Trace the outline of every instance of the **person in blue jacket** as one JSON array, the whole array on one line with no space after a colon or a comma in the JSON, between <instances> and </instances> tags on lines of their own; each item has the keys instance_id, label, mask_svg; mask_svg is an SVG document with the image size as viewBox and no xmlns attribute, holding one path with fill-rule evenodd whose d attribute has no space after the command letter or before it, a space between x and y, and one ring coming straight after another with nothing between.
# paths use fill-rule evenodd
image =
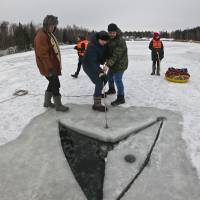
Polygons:
<instances>
[{"instance_id":1,"label":"person in blue jacket","mask_svg":"<svg viewBox=\"0 0 200 200\"><path fill-rule=\"evenodd\" d=\"M98 111L103 112L107 111L107 108L103 105L101 104L102 90L107 81L107 76L104 72L100 66L104 64L106 59L104 46L108 41L110 38L107 32L105 31L100 31L95 34L89 43L83 60L83 69L90 79L95 85L94 96L93 94L94 101L94 105L93 103L92 109Z\"/></svg>"}]
</instances>

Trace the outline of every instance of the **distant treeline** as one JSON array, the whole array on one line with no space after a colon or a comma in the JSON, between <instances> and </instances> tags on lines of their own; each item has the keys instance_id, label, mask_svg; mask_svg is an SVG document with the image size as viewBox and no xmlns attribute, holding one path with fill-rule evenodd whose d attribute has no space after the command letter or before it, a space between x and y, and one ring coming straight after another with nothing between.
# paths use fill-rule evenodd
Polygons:
<instances>
[{"instance_id":1,"label":"distant treeline","mask_svg":"<svg viewBox=\"0 0 200 200\"><path fill-rule=\"evenodd\" d=\"M15 47L17 51L24 51L29 50L33 48L33 43L36 32L39 28L40 27L33 24L34 23L24 24L9 24L9 22L4 21L0 23L0 49L3 50L8 48L9 47ZM64 28L58 28L55 33L55 34L60 44L61 43L68 44L72 44L76 43L77 37L80 34L85 36L88 37L95 32L84 28L73 25L74 26L67 26ZM200 41L200 27L195 28L183 30L177 30L172 32L162 31L161 33L161 37L164 38L172 38L176 40L182 40L186 41L189 40ZM148 37L148 38L152 37L152 32L150 31L126 31L123 33L126 38L133 38L131 39Z\"/></svg>"},{"instance_id":2,"label":"distant treeline","mask_svg":"<svg viewBox=\"0 0 200 200\"><path fill-rule=\"evenodd\" d=\"M34 44L34 39L36 32L39 28L40 27L33 24L34 23L26 24L24 25L20 23L18 24L10 24L7 22L3 22L1 23L0 24L0 49L3 50L8 48L9 47L16 47L18 52L19 51L26 51L32 49ZM88 37L94 32L84 28L82 28L74 25L72 26L67 26L64 28L57 28L55 34L59 42L59 43L72 44L76 43L77 37L79 35L85 35L83 36Z\"/></svg>"},{"instance_id":3,"label":"distant treeline","mask_svg":"<svg viewBox=\"0 0 200 200\"><path fill-rule=\"evenodd\" d=\"M171 33L171 37L175 39L176 40L182 40L186 41L191 40L196 41L200 41L200 27L195 27L197 28L188 29L181 31L183 30L178 30L174 31Z\"/></svg>"},{"instance_id":4,"label":"distant treeline","mask_svg":"<svg viewBox=\"0 0 200 200\"><path fill-rule=\"evenodd\" d=\"M161 38L171 38L176 40L189 41L189 40L196 41L200 41L200 27L196 27L196 28L181 30L171 31L173 32L162 31L160 32L161 36ZM130 31L128 32L124 32L124 35L129 37L138 38L148 37L148 38L153 36L153 32L149 31L144 31L140 32L134 31Z\"/></svg>"},{"instance_id":5,"label":"distant treeline","mask_svg":"<svg viewBox=\"0 0 200 200\"><path fill-rule=\"evenodd\" d=\"M126 31L123 33L125 37L129 37L134 39L135 38L151 38L153 36L153 32L151 31ZM162 38L170 38L170 33L162 31L163 32L160 32Z\"/></svg>"}]
</instances>

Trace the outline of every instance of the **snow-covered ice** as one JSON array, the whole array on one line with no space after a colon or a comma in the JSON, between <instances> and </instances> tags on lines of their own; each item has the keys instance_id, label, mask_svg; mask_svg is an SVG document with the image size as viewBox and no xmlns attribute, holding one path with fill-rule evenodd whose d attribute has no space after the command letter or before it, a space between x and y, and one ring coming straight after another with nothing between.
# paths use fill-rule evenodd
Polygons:
<instances>
[{"instance_id":1,"label":"snow-covered ice","mask_svg":"<svg viewBox=\"0 0 200 200\"><path fill-rule=\"evenodd\" d=\"M151 68L150 52L148 49L148 41L139 41L137 42L128 42L129 67L124 76L126 99L126 104L122 107L136 106L153 107L175 111L181 113L183 117L183 129L182 136L186 143L187 147L187 153L191 159L194 167L196 168L200 178L200 123L200 86L199 82L200 66L200 45L191 43L164 42L165 50L165 57L161 65L161 76L150 76ZM27 52L6 56L0 58L0 109L1 113L0 118L0 144L3 145L13 140L19 136L24 128L32 118L44 112L46 109L42 107L44 91L48 82L40 75L35 62L34 52ZM61 92L64 96L63 103L92 104L92 96L75 97L78 95L92 95L94 86L82 70L78 79L74 79L69 75L75 72L77 65L77 56L72 46L61 46L63 74L61 78ZM187 67L191 76L190 82L183 84L178 84L169 82L164 79L164 73L168 67ZM24 89L29 91L29 95L13 98L13 93L19 89ZM107 97L106 102L108 103L116 97Z\"/></svg>"}]
</instances>

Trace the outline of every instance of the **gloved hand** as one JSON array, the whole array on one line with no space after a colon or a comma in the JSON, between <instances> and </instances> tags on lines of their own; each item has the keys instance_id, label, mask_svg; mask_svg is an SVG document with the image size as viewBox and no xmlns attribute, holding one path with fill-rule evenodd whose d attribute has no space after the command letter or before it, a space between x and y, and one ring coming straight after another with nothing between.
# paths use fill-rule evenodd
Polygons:
<instances>
[{"instance_id":1,"label":"gloved hand","mask_svg":"<svg viewBox=\"0 0 200 200\"><path fill-rule=\"evenodd\" d=\"M106 79L108 79L106 74L102 72L99 74L99 78L104 82L108 80Z\"/></svg>"},{"instance_id":2,"label":"gloved hand","mask_svg":"<svg viewBox=\"0 0 200 200\"><path fill-rule=\"evenodd\" d=\"M58 76L57 75L56 71L53 67L52 70L51 68L48 74L48 77Z\"/></svg>"},{"instance_id":3,"label":"gloved hand","mask_svg":"<svg viewBox=\"0 0 200 200\"><path fill-rule=\"evenodd\" d=\"M103 72L105 72L106 73L108 69L108 67L105 63L103 66L103 70L102 68Z\"/></svg>"}]
</instances>

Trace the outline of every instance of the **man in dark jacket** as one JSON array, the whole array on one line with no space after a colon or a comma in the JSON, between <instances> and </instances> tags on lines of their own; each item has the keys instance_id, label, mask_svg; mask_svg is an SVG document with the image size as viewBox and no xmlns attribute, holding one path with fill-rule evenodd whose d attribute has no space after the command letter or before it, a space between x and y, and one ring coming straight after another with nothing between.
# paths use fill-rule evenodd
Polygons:
<instances>
[{"instance_id":1,"label":"man in dark jacket","mask_svg":"<svg viewBox=\"0 0 200 200\"><path fill-rule=\"evenodd\" d=\"M60 51L57 40L56 39L53 33L55 30L58 23L58 18L52 15L47 15L44 19L43 24L43 28L38 31L35 37L34 42L34 46L37 65L41 74L41 75L45 76L49 83L47 89L45 93L44 103L44 107L55 107L57 111L61 111L64 112L68 110L69 108L62 105L61 101L61 97L59 89L60 87L60 82L58 76L61 75L61 58ZM51 100L52 96L55 104L51 103Z\"/></svg>"},{"instance_id":2,"label":"man in dark jacket","mask_svg":"<svg viewBox=\"0 0 200 200\"><path fill-rule=\"evenodd\" d=\"M105 68L104 70L105 70L107 66L109 68L108 73L109 90L105 93L108 94L114 94L116 93L114 85L115 82L117 89L117 99L110 104L114 106L125 103L124 92L124 85L122 80L124 72L127 69L128 65L128 59L126 42L125 41L122 37L122 33L120 29L118 28L116 24L112 23L108 25L108 32L110 36L110 40L106 46L106 56L107 56Z\"/></svg>"},{"instance_id":3,"label":"man in dark jacket","mask_svg":"<svg viewBox=\"0 0 200 200\"><path fill-rule=\"evenodd\" d=\"M78 59L78 64L77 69L74 75L73 73L71 76L75 78L79 78L78 77L81 67L83 61L83 57L85 53L86 49L88 45L88 40L82 35L81 34L78 38L77 44L74 48L76 51L77 49Z\"/></svg>"},{"instance_id":4,"label":"man in dark jacket","mask_svg":"<svg viewBox=\"0 0 200 200\"><path fill-rule=\"evenodd\" d=\"M162 41L160 39L160 33L158 32L154 32L153 38L150 43L149 45L149 49L152 51L151 54L152 60L153 62L152 67L152 71L151 75L155 75L155 70L158 77L160 74L160 63L161 61L164 57L164 49Z\"/></svg>"},{"instance_id":5,"label":"man in dark jacket","mask_svg":"<svg viewBox=\"0 0 200 200\"><path fill-rule=\"evenodd\" d=\"M103 31L99 31L101 32L96 33L89 44L86 51L83 61L83 69L90 79L95 85L95 89L93 97L94 99L94 103L92 107L92 109L98 111L103 112L107 111L107 108L101 104L101 96L103 87L106 83L107 81L107 77L106 75L100 67L101 64L102 66L105 62L105 50L104 46L107 42L109 40L109 36L107 32Z\"/></svg>"}]
</instances>

